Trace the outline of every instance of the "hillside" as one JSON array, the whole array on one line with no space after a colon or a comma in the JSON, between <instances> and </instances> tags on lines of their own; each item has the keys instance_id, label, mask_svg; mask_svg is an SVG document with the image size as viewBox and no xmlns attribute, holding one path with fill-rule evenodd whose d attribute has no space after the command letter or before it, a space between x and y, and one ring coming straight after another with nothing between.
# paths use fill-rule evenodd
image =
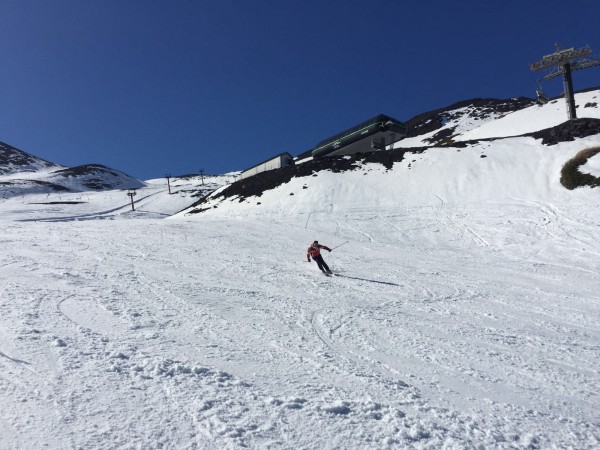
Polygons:
<instances>
[{"instance_id":1,"label":"hillside","mask_svg":"<svg viewBox=\"0 0 600 450\"><path fill-rule=\"evenodd\" d=\"M200 197L205 196L225 184L233 182L237 175L236 173L214 176L186 175L172 177L171 182L172 189L170 194L166 179L142 181L115 169L99 164L88 164L72 167L66 167L44 160L4 143L0 143L0 201L4 200L6 206L19 205L15 212L31 220L75 220L124 217L167 217L186 208ZM132 211L129 197L125 194L130 190L135 190L134 203L138 205L137 211Z\"/></svg>"},{"instance_id":2,"label":"hillside","mask_svg":"<svg viewBox=\"0 0 600 450\"><path fill-rule=\"evenodd\" d=\"M171 195L164 179L146 180L137 191L134 212L124 190L44 191L0 199L3 234L0 238L0 374L2 447L25 449L50 448L367 449L560 448L595 449L600 446L600 298L597 287L600 274L600 191L591 184L568 188L560 182L565 171L600 181L600 139L597 107L579 107L581 120L568 125L552 112L558 103L543 107L523 105L509 112L477 112L478 105L456 104L457 113L386 152L323 160L305 159L295 166L235 182L239 173L208 177L191 176L171 178ZM314 239L334 249L323 256L336 275L327 278L306 260L306 248ZM64 175L78 177L77 171L42 166L32 178L48 182ZM428 146L425 140L452 128L445 138ZM591 103L598 90L579 97Z\"/></svg>"},{"instance_id":3,"label":"hillside","mask_svg":"<svg viewBox=\"0 0 600 450\"><path fill-rule=\"evenodd\" d=\"M528 197L547 200L549 194L563 201L577 198L580 192L568 193L560 183L561 168L580 151L599 145L600 125L599 90L577 93L577 103L586 105L579 109L580 118L574 122L565 121L565 101L554 100L541 107L526 99L505 100L482 100L462 102L411 119L413 136L400 141L393 150L368 154L318 159L304 158L296 166L263 173L235 183L192 205L186 214L209 213L217 216L260 214L273 210L285 214L308 213L319 204L340 206L352 202L358 197L381 207L433 204L441 198L446 202L469 202L511 197ZM525 187L515 180L541 180ZM336 174L344 173L342 183Z\"/></svg>"}]
</instances>

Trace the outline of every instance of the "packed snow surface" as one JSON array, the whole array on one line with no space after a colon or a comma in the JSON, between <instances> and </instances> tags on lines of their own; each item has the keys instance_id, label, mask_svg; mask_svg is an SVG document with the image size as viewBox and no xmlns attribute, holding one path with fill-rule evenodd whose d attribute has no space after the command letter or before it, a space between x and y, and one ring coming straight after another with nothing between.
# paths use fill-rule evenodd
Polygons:
<instances>
[{"instance_id":1,"label":"packed snow surface","mask_svg":"<svg viewBox=\"0 0 600 450\"><path fill-rule=\"evenodd\" d=\"M509 199L503 202L427 206L384 211L365 206L312 217L307 229L302 221L273 218L193 221L156 219L65 222L4 222L0 293L0 351L3 448L242 448L384 448L399 445L419 448L522 447L593 448L600 444L598 432L600 328L598 203L568 208L549 203ZM337 275L328 279L304 259L305 247L315 238L332 247L350 241L324 257Z\"/></svg>"},{"instance_id":2,"label":"packed snow surface","mask_svg":"<svg viewBox=\"0 0 600 450\"><path fill-rule=\"evenodd\" d=\"M587 173L592 175L600 179L600 153L599 153L590 158L588 158L588 161L579 168L579 171L583 173Z\"/></svg>"},{"instance_id":3,"label":"packed snow surface","mask_svg":"<svg viewBox=\"0 0 600 450\"><path fill-rule=\"evenodd\" d=\"M209 203L210 211L194 215L182 214L163 220L191 203L181 185L169 196L163 180L153 180L137 191L135 212L123 191L23 195L0 200L2 235L0 239L0 447L10 449L248 448L319 449L600 448L600 191L584 187L569 192L558 183L561 166L581 150L600 144L598 136L547 147L531 138L511 138L460 149L432 149L409 156L390 171L375 163L341 175L327 171L292 181L257 198ZM328 278L306 259L306 248L315 239L335 250L323 254L335 275Z\"/></svg>"}]
</instances>

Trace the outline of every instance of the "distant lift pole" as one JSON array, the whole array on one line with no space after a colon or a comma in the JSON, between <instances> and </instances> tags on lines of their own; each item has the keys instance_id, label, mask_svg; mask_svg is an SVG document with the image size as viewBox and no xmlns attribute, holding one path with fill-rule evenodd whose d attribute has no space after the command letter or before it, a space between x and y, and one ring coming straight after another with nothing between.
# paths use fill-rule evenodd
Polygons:
<instances>
[{"instance_id":1,"label":"distant lift pole","mask_svg":"<svg viewBox=\"0 0 600 450\"><path fill-rule=\"evenodd\" d=\"M555 44L556 48L555 52L530 65L530 69L535 72L542 70L546 70L546 74L542 79L547 80L558 76L563 75L563 82L569 120L576 119L576 110L573 90L572 77L572 71L578 70L600 65L600 57L597 55L591 55L591 48L588 46L578 49L572 48L564 49L559 44Z\"/></svg>"},{"instance_id":2,"label":"distant lift pole","mask_svg":"<svg viewBox=\"0 0 600 450\"><path fill-rule=\"evenodd\" d=\"M168 193L171 194L170 178L173 176L170 174L166 174L165 176L167 180L168 186Z\"/></svg>"},{"instance_id":3,"label":"distant lift pole","mask_svg":"<svg viewBox=\"0 0 600 450\"><path fill-rule=\"evenodd\" d=\"M135 209L133 198L136 194L136 193L135 189L129 189L127 194L130 198L131 202L131 207L133 212Z\"/></svg>"}]
</instances>

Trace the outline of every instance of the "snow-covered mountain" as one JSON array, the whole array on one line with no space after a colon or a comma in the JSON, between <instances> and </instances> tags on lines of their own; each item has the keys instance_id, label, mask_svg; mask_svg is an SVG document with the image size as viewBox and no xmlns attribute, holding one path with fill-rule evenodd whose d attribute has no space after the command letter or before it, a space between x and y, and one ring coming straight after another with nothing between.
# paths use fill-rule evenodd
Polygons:
<instances>
[{"instance_id":1,"label":"snow-covered mountain","mask_svg":"<svg viewBox=\"0 0 600 450\"><path fill-rule=\"evenodd\" d=\"M2 142L0 142L0 175L9 175L24 172L33 172L51 169L59 169L62 167L55 164L32 155L18 149Z\"/></svg>"},{"instance_id":2,"label":"snow-covered mountain","mask_svg":"<svg viewBox=\"0 0 600 450\"><path fill-rule=\"evenodd\" d=\"M563 101L539 107L525 100L465 102L415 118L413 135L392 149L367 155L303 161L291 167L236 181L238 173L217 177L188 176L169 180L148 180L136 190L134 211L125 192L118 190L45 191L1 198L0 277L0 448L317 448L321 449L556 448L594 449L600 447L600 328L600 295L600 147L598 90L577 94L579 120L568 124ZM306 247L316 239L334 250L323 256L336 275L326 278L306 257ZM60 168L41 166L28 176L52 183L61 176ZM25 176L12 170L1 182Z\"/></svg>"},{"instance_id":3,"label":"snow-covered mountain","mask_svg":"<svg viewBox=\"0 0 600 450\"><path fill-rule=\"evenodd\" d=\"M5 198L37 193L49 195L55 193L116 190L117 189L136 189L142 187L144 183L122 172L97 164L91 164L68 168L39 158L9 145L0 142L0 175L1 197Z\"/></svg>"}]
</instances>

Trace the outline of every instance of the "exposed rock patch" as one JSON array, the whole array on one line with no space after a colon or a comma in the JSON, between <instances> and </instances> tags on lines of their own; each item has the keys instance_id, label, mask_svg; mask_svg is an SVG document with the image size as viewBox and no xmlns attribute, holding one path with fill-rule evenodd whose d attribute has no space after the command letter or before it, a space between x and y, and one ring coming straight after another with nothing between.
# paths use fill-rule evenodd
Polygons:
<instances>
[{"instance_id":1,"label":"exposed rock patch","mask_svg":"<svg viewBox=\"0 0 600 450\"><path fill-rule=\"evenodd\" d=\"M549 146L558 144L560 142L572 141L576 138L580 138L598 134L600 134L600 119L585 118L568 121L554 127L527 134L524 136L530 136L536 139L542 139L542 143Z\"/></svg>"},{"instance_id":2,"label":"exposed rock patch","mask_svg":"<svg viewBox=\"0 0 600 450\"><path fill-rule=\"evenodd\" d=\"M562 168L560 182L567 189L572 190L578 187L588 186L593 187L600 187L600 178L589 174L580 172L579 168L587 163L588 159L600 153L600 146L580 151L577 155L566 163Z\"/></svg>"}]
</instances>

